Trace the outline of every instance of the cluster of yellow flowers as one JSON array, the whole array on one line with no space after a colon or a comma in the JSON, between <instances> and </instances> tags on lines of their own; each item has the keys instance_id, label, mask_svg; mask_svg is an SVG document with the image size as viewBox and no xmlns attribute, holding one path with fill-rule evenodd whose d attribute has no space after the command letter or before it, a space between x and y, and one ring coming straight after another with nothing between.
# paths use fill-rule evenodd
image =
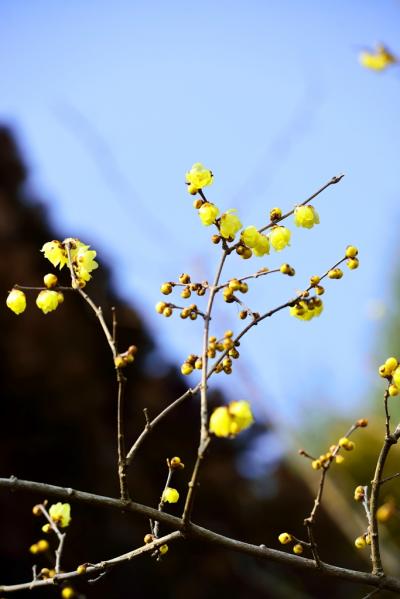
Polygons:
<instances>
[{"instance_id":1,"label":"cluster of yellow flowers","mask_svg":"<svg viewBox=\"0 0 400 599\"><path fill-rule=\"evenodd\" d=\"M195 163L186 174L186 182L188 186L188 192L192 195L199 193L201 197L194 200L194 206L197 210L201 221L204 226L216 225L220 234L213 236L213 242L218 243L221 238L230 241L234 241L236 235L243 227L242 222L236 213L236 209L229 209L220 216L220 211L218 207L205 199L202 188L212 183L214 174L200 163ZM291 232L285 227L274 224L282 218L282 212L280 208L273 208L270 212L271 230L268 236L264 234L254 226L249 226L242 231L236 251L242 258L247 259L254 255L260 257L270 253L270 245L277 251L283 250L290 242ZM300 205L294 209L294 224L299 227L310 228L319 223L319 215L311 205Z\"/></svg>"},{"instance_id":2,"label":"cluster of yellow flowers","mask_svg":"<svg viewBox=\"0 0 400 599\"><path fill-rule=\"evenodd\" d=\"M369 69L377 71L384 71L389 67L399 62L398 58L383 45L381 44L377 44L374 51L367 50L363 51L359 54L359 60L362 66Z\"/></svg>"},{"instance_id":3,"label":"cluster of yellow flowers","mask_svg":"<svg viewBox=\"0 0 400 599\"><path fill-rule=\"evenodd\" d=\"M294 543L292 550L296 555L300 555L302 554L304 549L303 546L301 542L297 542L292 535L286 532L279 534L278 539L280 543L285 545L287 544Z\"/></svg>"},{"instance_id":4,"label":"cluster of yellow flowers","mask_svg":"<svg viewBox=\"0 0 400 599\"><path fill-rule=\"evenodd\" d=\"M69 238L62 242L55 240L45 243L41 250L46 258L56 267L62 268L68 264L68 247L74 276L72 283L73 288L80 288L84 287L91 277L91 272L99 266L94 259L96 256L96 252L88 248L91 247L82 243L77 239ZM56 275L52 273L45 274L43 281L45 288L40 291L36 299L36 306L45 314L54 311L64 300L64 296L62 292L56 289L58 283L58 279ZM18 315L24 312L27 306L26 295L20 288L13 288L9 293L6 300L6 304L8 308Z\"/></svg>"},{"instance_id":5,"label":"cluster of yellow flowers","mask_svg":"<svg viewBox=\"0 0 400 599\"><path fill-rule=\"evenodd\" d=\"M389 357L379 368L379 373L381 377L385 378L389 381L389 385L388 392L390 396L395 396L399 395L400 391L400 366L397 358L393 357Z\"/></svg>"},{"instance_id":6,"label":"cluster of yellow flowers","mask_svg":"<svg viewBox=\"0 0 400 599\"><path fill-rule=\"evenodd\" d=\"M233 401L227 406L222 406L215 409L211 415L209 425L209 430L218 437L234 437L242 431L250 427L254 420L250 405L247 401Z\"/></svg>"},{"instance_id":7,"label":"cluster of yellow flowers","mask_svg":"<svg viewBox=\"0 0 400 599\"><path fill-rule=\"evenodd\" d=\"M73 238L67 238L62 242L58 240L54 240L44 244L41 251L44 253L45 258L49 260L55 267L59 266L60 269L67 265L70 257L72 267L75 279L71 282L73 287L84 287L91 278L91 272L98 268L98 264L95 260L96 255L96 251L90 250L90 246L82 243L79 239Z\"/></svg>"}]
</instances>

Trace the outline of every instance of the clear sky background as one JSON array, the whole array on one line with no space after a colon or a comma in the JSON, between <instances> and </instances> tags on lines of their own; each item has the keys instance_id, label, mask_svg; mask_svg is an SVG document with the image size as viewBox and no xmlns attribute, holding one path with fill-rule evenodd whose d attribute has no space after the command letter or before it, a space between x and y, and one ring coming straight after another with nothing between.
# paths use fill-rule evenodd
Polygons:
<instances>
[{"instance_id":1,"label":"clear sky background","mask_svg":"<svg viewBox=\"0 0 400 599\"><path fill-rule=\"evenodd\" d=\"M228 269L229 276L253 272L262 266L275 267L286 261L296 267L296 278L272 276L256 282L246 301L259 312L283 302L306 285L310 275L320 273L336 261L350 242L360 247L361 269L346 273L342 281L328 281L323 316L305 324L282 312L250 333L242 345L243 359L231 377L220 375L216 382L226 389L229 399L253 399L257 412L296 428L318 414L358 415L375 377L377 361L386 357L379 349L379 335L390 313L391 278L399 263L399 223L400 67L378 74L361 68L356 57L360 49L381 40L395 53L400 54L400 0L272 1L171 2L2 0L0 4L0 120L14 127L31 168L30 187L46 202L59 237L77 236L98 250L100 263L111 265L118 293L138 308L158 342L161 353L178 368L189 352L200 352L201 323L162 318L154 312L161 282L176 279L183 270L200 280L212 278L220 250L209 242L211 231L201 225L184 184L184 173L198 160L213 170L216 179L207 196L223 210L236 207L244 225L266 223L270 207L279 206L286 211L311 194L334 175L347 173L341 184L330 188L315 202L322 223L310 231L292 228L292 246L284 252L245 262L235 257ZM220 303L214 321L218 335L227 327L239 330L236 306Z\"/></svg>"}]
</instances>

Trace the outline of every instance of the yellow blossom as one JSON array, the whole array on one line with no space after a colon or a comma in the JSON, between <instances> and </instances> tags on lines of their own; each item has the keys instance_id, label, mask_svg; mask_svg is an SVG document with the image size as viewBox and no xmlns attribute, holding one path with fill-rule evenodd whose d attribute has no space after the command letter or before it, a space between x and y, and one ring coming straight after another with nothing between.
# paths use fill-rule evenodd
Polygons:
<instances>
[{"instance_id":1,"label":"yellow blossom","mask_svg":"<svg viewBox=\"0 0 400 599\"><path fill-rule=\"evenodd\" d=\"M59 294L55 291L46 289L41 291L37 297L36 302L37 307L42 310L44 314L48 313L55 310L58 306L60 302Z\"/></svg>"},{"instance_id":2,"label":"yellow blossom","mask_svg":"<svg viewBox=\"0 0 400 599\"><path fill-rule=\"evenodd\" d=\"M254 248L257 244L260 234L255 226L247 226L243 231L241 235L241 238L243 242L246 246L250 248Z\"/></svg>"},{"instance_id":3,"label":"yellow blossom","mask_svg":"<svg viewBox=\"0 0 400 599\"><path fill-rule=\"evenodd\" d=\"M289 243L291 236L290 230L283 226L274 226L270 234L270 242L272 246L276 251L280 251L284 249Z\"/></svg>"},{"instance_id":4,"label":"yellow blossom","mask_svg":"<svg viewBox=\"0 0 400 599\"><path fill-rule=\"evenodd\" d=\"M179 499L179 493L176 489L171 487L167 487L164 491L162 495L162 501L169 503L176 503Z\"/></svg>"},{"instance_id":5,"label":"yellow blossom","mask_svg":"<svg viewBox=\"0 0 400 599\"><path fill-rule=\"evenodd\" d=\"M198 162L192 165L191 170L186 173L186 183L192 186L190 193L193 193L194 189L198 190L202 188L211 184L213 180L213 175L211 170L205 168L202 163Z\"/></svg>"},{"instance_id":6,"label":"yellow blossom","mask_svg":"<svg viewBox=\"0 0 400 599\"><path fill-rule=\"evenodd\" d=\"M16 289L12 289L7 298L6 303L7 307L11 310L18 315L25 311L26 307L26 297L23 291Z\"/></svg>"},{"instance_id":7,"label":"yellow blossom","mask_svg":"<svg viewBox=\"0 0 400 599\"><path fill-rule=\"evenodd\" d=\"M235 401L226 406L222 406L215 409L210 417L209 430L217 436L220 437L233 437L250 426L254 420L249 403L245 401Z\"/></svg>"},{"instance_id":8,"label":"yellow blossom","mask_svg":"<svg viewBox=\"0 0 400 599\"><path fill-rule=\"evenodd\" d=\"M71 521L70 508L70 504L58 502L58 503L51 505L49 509L49 514L52 520L58 525L63 528L67 527Z\"/></svg>"},{"instance_id":9,"label":"yellow blossom","mask_svg":"<svg viewBox=\"0 0 400 599\"><path fill-rule=\"evenodd\" d=\"M201 221L204 226L208 226L212 225L215 221L219 214L219 210L217 206L209 202L205 202L200 208L198 212Z\"/></svg>"},{"instance_id":10,"label":"yellow blossom","mask_svg":"<svg viewBox=\"0 0 400 599\"><path fill-rule=\"evenodd\" d=\"M50 274L46 274L43 279L44 283L45 286L49 289L56 287L58 283L58 279L56 275L52 273L48 273Z\"/></svg>"},{"instance_id":11,"label":"yellow blossom","mask_svg":"<svg viewBox=\"0 0 400 599\"><path fill-rule=\"evenodd\" d=\"M400 366L397 366L393 372L392 370L392 376L394 384L399 388L400 388Z\"/></svg>"},{"instance_id":12,"label":"yellow blossom","mask_svg":"<svg viewBox=\"0 0 400 599\"><path fill-rule=\"evenodd\" d=\"M269 254L270 248L269 238L265 235L259 233L259 234L256 245L253 248L253 254L257 256L258 257L260 257L266 254Z\"/></svg>"},{"instance_id":13,"label":"yellow blossom","mask_svg":"<svg viewBox=\"0 0 400 599\"><path fill-rule=\"evenodd\" d=\"M364 51L359 54L359 60L362 66L369 69L377 71L383 71L391 65L399 61L384 45L378 44L375 49L375 51Z\"/></svg>"},{"instance_id":14,"label":"yellow blossom","mask_svg":"<svg viewBox=\"0 0 400 599\"><path fill-rule=\"evenodd\" d=\"M312 298L309 300L301 300L294 305L295 306L290 307L290 315L294 316L301 320L307 321L311 320L314 316L319 316L323 310L323 302L318 298Z\"/></svg>"},{"instance_id":15,"label":"yellow blossom","mask_svg":"<svg viewBox=\"0 0 400 599\"><path fill-rule=\"evenodd\" d=\"M90 273L94 270L98 268L98 263L93 259L97 256L97 252L93 250L89 250L90 246L86 245L82 243L78 240L76 240L77 245L76 252L73 252L74 265L76 264L75 270L77 278L81 281L85 282L89 281L91 277Z\"/></svg>"},{"instance_id":16,"label":"yellow blossom","mask_svg":"<svg viewBox=\"0 0 400 599\"><path fill-rule=\"evenodd\" d=\"M319 216L313 206L309 205L302 206L297 206L294 211L294 217L295 225L299 227L312 228L315 224L319 224Z\"/></svg>"},{"instance_id":17,"label":"yellow blossom","mask_svg":"<svg viewBox=\"0 0 400 599\"><path fill-rule=\"evenodd\" d=\"M53 265L55 267L59 266L60 269L68 263L68 258L66 250L62 243L58 240L54 240L44 244L41 250L44 254L45 258L49 260Z\"/></svg>"},{"instance_id":18,"label":"yellow blossom","mask_svg":"<svg viewBox=\"0 0 400 599\"><path fill-rule=\"evenodd\" d=\"M232 213L236 211L235 209L231 209L223 213L221 217L220 228L220 233L222 237L226 238L230 238L234 239L237 232L242 228L242 224L240 220L237 215Z\"/></svg>"}]
</instances>

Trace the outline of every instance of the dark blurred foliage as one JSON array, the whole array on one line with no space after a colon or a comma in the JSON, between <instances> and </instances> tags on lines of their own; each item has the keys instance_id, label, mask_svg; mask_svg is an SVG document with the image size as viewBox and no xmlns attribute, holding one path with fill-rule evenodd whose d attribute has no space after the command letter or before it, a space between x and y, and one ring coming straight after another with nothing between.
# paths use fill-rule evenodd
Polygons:
<instances>
[{"instance_id":1,"label":"dark blurred foliage","mask_svg":"<svg viewBox=\"0 0 400 599\"><path fill-rule=\"evenodd\" d=\"M2 430L0 438L1 475L36 480L112 496L118 496L116 469L116 385L110 351L94 315L75 293L69 293L60 309L45 316L35 307L35 294L29 295L27 312L17 317L4 306L0 311L1 332L0 347ZM304 573L195 542L175 543L160 563L146 556L111 571L94 585L81 582L77 587L81 597L114 599L138 597L194 599L273 597L278 598L333 597L356 596L356 588L348 584L324 579L313 573ZM303 517L310 512L313 499L302 480L281 464L265 472L263 481L240 478L234 462L240 450L258 434L269 434L264 424L233 441L222 440L213 443L204 469L193 517L195 522L241 540L279 548L276 535L285 530L304 538ZM0 130L0 285L4 297L13 284L40 285L44 274L53 270L39 251L44 242L61 236L49 227L43 206L26 192L26 171L10 131L4 128ZM127 447L143 428L145 406L151 418L186 389L175 367L161 362L154 343L135 310L121 301L112 289L109 272L101 264L87 290L109 318L112 306L116 306L119 342L121 350L133 343L139 347L138 357L130 369L126 398ZM129 482L132 499L156 507L166 476L165 458L180 455L187 468L176 476L174 484L183 494L195 457L199 431L198 401L195 397L168 416L146 441L130 469ZM150 527L142 517L72 503L73 522L68 531L63 561L64 569L74 569L81 563L102 561L139 546ZM1 490L1 584L29 581L35 560L39 567L49 566L44 557L33 557L27 549L42 536L40 519L32 515L32 505L47 498ZM339 565L367 569L327 516L322 512L317 534L323 559ZM58 597L58 589L18 593L19 597ZM180 506L172 506L170 512L179 515ZM223 399L214 393L212 400L216 404Z\"/></svg>"}]
</instances>

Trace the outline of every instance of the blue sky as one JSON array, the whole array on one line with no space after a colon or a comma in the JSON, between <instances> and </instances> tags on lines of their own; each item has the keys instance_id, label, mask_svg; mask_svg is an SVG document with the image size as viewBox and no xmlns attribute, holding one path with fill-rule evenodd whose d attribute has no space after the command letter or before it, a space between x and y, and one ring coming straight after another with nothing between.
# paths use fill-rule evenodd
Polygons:
<instances>
[{"instance_id":1,"label":"blue sky","mask_svg":"<svg viewBox=\"0 0 400 599\"><path fill-rule=\"evenodd\" d=\"M359 49L381 40L400 55L399 29L400 7L399 0L318 2L206 1L195 5L185 2L77 1L2 1L0 7L1 121L14 127L31 168L31 187L48 205L52 222L62 237L77 236L98 250L100 260L112 265L115 284L120 294L138 308L158 340L161 353L178 367L188 353L200 351L201 323L158 317L153 306L160 298L159 285L187 270L196 279L212 279L219 250L209 242L210 230L202 227L184 186L184 172L200 160L215 172L215 181L208 195L222 210L236 207L244 224L263 225L272 206L290 209L339 172L347 174L341 183L322 194L315 203L322 223L310 231L292 229L292 248L262 259L233 259L227 275L239 275L288 262L296 267L297 277L268 277L255 283L247 302L260 311L276 306L304 287L310 275L320 273L337 260L350 242L360 248L361 268L327 284L324 315L306 324L281 313L250 334L242 344L243 359L233 375L216 380L232 399L254 399L258 412L294 428L314 414L358 415L375 375L380 333L391 307L379 321L370 317L376 307L390 304L391 277L399 262L397 226L399 222L400 67L379 75L362 69L356 60ZM235 305L217 304L216 335L228 327L240 330Z\"/></svg>"}]
</instances>

